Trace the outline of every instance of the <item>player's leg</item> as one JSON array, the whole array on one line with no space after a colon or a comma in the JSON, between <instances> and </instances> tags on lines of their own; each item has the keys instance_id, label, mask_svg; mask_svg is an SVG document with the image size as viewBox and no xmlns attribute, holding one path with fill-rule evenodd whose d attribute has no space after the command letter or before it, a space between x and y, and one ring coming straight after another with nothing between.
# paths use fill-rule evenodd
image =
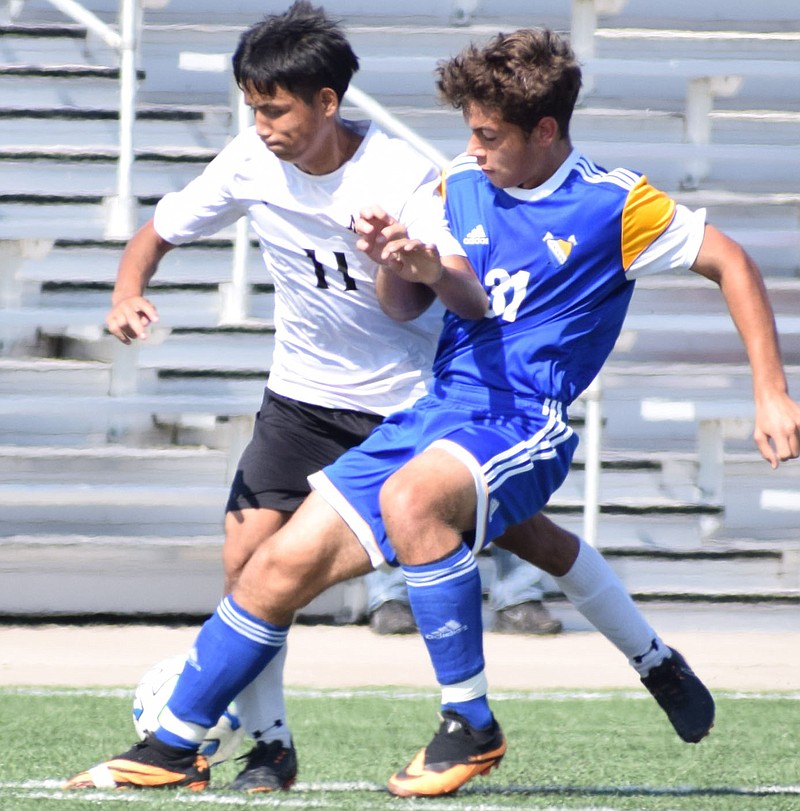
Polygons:
<instances>
[{"instance_id":1,"label":"player's leg","mask_svg":"<svg viewBox=\"0 0 800 811\"><path fill-rule=\"evenodd\" d=\"M232 789L252 792L262 792L288 789L295 783L298 770L298 759L287 717L283 678L287 648L285 644L271 661L236 697L237 713L247 734L255 743L244 756L242 767L231 785ZM226 594L232 591L246 563L260 543L272 537L291 517L291 512L265 508L230 511L226 515L223 554Z\"/></svg>"},{"instance_id":2,"label":"player's leg","mask_svg":"<svg viewBox=\"0 0 800 811\"><path fill-rule=\"evenodd\" d=\"M224 598L213 615L202 627L162 718L162 725L152 736L121 755L78 774L67 782L66 788L187 786L201 789L209 782L208 763L196 753L201 741L228 705L283 647L293 614L334 583L366 573L373 564L354 534L326 502L311 495L285 527L257 549L244 568L233 594Z\"/></svg>"},{"instance_id":3,"label":"player's leg","mask_svg":"<svg viewBox=\"0 0 800 811\"><path fill-rule=\"evenodd\" d=\"M432 796L452 793L469 780L497 766L505 753L507 743L488 705L483 653L480 574L472 549L464 543L462 535L474 526L476 506L475 483L472 472L449 452L433 447L409 463L388 481L381 494L381 505L386 527L408 586L409 599L441 688L441 726L430 742L418 752L409 764L390 778L389 791L400 796Z\"/></svg>"},{"instance_id":4,"label":"player's leg","mask_svg":"<svg viewBox=\"0 0 800 811\"><path fill-rule=\"evenodd\" d=\"M599 552L577 536L560 527L540 512L528 521L509 528L495 543L550 573L564 594L586 619L622 652L666 713L679 736L686 742L697 742L708 734L714 722L714 702L708 690L691 670L681 655L665 644L640 611L617 576Z\"/></svg>"},{"instance_id":5,"label":"player's leg","mask_svg":"<svg viewBox=\"0 0 800 811\"><path fill-rule=\"evenodd\" d=\"M263 401L254 422L253 434L239 461L233 480L226 510L223 554L225 594L231 594L245 565L259 545L274 535L289 519L308 492L302 447L310 445L305 439L306 413L301 404L278 397L266 389ZM233 782L232 788L249 791L268 791L290 788L296 779L298 763L286 712L283 679L286 645L275 656L236 697L237 711L246 734L253 742L243 761L243 767Z\"/></svg>"},{"instance_id":6,"label":"player's leg","mask_svg":"<svg viewBox=\"0 0 800 811\"><path fill-rule=\"evenodd\" d=\"M408 584L411 604L442 690L442 726L432 741L408 765L389 780L389 791L406 796L450 793L477 774L485 773L502 760L506 743L488 705L482 643L481 586L474 554L511 524L518 523L540 509L565 478L577 439L552 409L543 406L540 413L530 412L494 415L483 409L473 409L470 401L468 414L452 415L453 407L429 418L430 427L452 418L450 426L425 446L426 450L392 476L381 491L381 507L386 529Z\"/></svg>"},{"instance_id":7,"label":"player's leg","mask_svg":"<svg viewBox=\"0 0 800 811\"><path fill-rule=\"evenodd\" d=\"M323 408L281 397L268 391L255 422L253 436L240 460L231 490L226 517L226 536L223 554L227 593L232 591L245 564L258 546L273 535L287 521L309 492L307 476L335 460L342 452L363 440L381 420L378 416L348 410ZM242 768L231 784L232 789L256 793L291 788L298 771L298 760L286 714L283 679L286 646L236 698L237 711L247 734L255 742L243 759Z\"/></svg>"},{"instance_id":8,"label":"player's leg","mask_svg":"<svg viewBox=\"0 0 800 811\"><path fill-rule=\"evenodd\" d=\"M483 391L445 403L432 396L422 399L413 409L391 416L362 444L310 479L313 489L343 516L376 565L383 560L400 563L409 589L409 598L442 691L443 722L438 733L407 767L390 779L389 788L394 794L427 796L453 792L475 775L484 773L499 763L505 752L505 740L488 706L483 657L480 580L474 554L510 525L518 523L540 509L565 478L577 439L549 405L536 414L528 409L492 415Z\"/></svg>"}]
</instances>

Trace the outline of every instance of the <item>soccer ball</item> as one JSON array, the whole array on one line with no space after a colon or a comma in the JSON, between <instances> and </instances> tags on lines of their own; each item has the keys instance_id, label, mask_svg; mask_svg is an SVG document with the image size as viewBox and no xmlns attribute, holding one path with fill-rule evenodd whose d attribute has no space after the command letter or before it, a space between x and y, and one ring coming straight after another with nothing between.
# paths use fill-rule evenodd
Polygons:
<instances>
[{"instance_id":1,"label":"soccer ball","mask_svg":"<svg viewBox=\"0 0 800 811\"><path fill-rule=\"evenodd\" d=\"M173 656L159 662L146 672L135 689L133 700L132 715L134 727L140 739L144 739L146 735L159 727L159 716L166 705L175 687L186 661L186 656ZM204 755L210 765L216 765L230 758L236 751L244 736L245 731L241 724L236 711L235 704L231 703L216 725L209 730L200 748L200 753Z\"/></svg>"}]
</instances>

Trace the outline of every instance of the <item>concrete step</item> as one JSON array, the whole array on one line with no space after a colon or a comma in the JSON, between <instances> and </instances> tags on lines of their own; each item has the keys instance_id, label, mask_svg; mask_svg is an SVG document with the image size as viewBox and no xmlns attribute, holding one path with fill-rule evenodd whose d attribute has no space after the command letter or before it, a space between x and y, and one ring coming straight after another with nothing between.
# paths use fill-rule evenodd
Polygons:
<instances>
[{"instance_id":1,"label":"concrete step","mask_svg":"<svg viewBox=\"0 0 800 811\"><path fill-rule=\"evenodd\" d=\"M106 304L110 298L110 293L125 242L117 240L82 241L78 240L62 240L56 242L52 249L44 258L27 260L18 273L22 279L40 283L49 282L56 284L106 283L103 291L108 290ZM219 284L231 280L233 260L233 243L231 239L219 238L211 240L200 240L172 251L161 261L159 271L149 290L160 290L162 285L173 283ZM254 283L267 283L269 279L257 247L253 244L248 254L248 277Z\"/></svg>"},{"instance_id":2,"label":"concrete step","mask_svg":"<svg viewBox=\"0 0 800 811\"><path fill-rule=\"evenodd\" d=\"M632 514L627 515L603 513L599 516L596 542L599 549L614 548L652 549L674 551L684 551L703 548L706 544L718 542L722 539L737 544L748 544L767 549L796 542L796 533L790 528L775 528L763 523L757 528L744 527L740 529L719 524L720 514L692 515L685 512L645 516ZM579 535L583 535L583 514L576 509L569 512L554 511L549 513L554 522ZM715 531L719 537L712 537Z\"/></svg>"},{"instance_id":3,"label":"concrete step","mask_svg":"<svg viewBox=\"0 0 800 811\"><path fill-rule=\"evenodd\" d=\"M138 533L127 537L73 535L69 536L27 535L0 538L0 616L99 614L171 615L176 614L205 615L212 613L222 595L221 536L201 535L149 536ZM314 618L323 617L342 623L360 620L366 612L366 590L361 578L334 587L320 595L297 614Z\"/></svg>"},{"instance_id":4,"label":"concrete step","mask_svg":"<svg viewBox=\"0 0 800 811\"><path fill-rule=\"evenodd\" d=\"M43 106L73 106L78 107L97 106L112 107L119 101L119 68L105 65L73 64L43 65L33 64L0 64L0 96L4 105L17 107L29 104L34 87L37 104ZM144 80L144 71L137 71L138 81Z\"/></svg>"},{"instance_id":5,"label":"concrete step","mask_svg":"<svg viewBox=\"0 0 800 811\"><path fill-rule=\"evenodd\" d=\"M199 252L181 257L183 262L168 263L169 258L184 251L178 250L169 254L160 273L148 288L147 295L159 310L161 326L177 329L209 329L218 326L221 336L236 326L220 324L223 292L219 286L231 282L232 256L210 256L204 262ZM51 309L62 311L73 310L77 313L84 309L101 310L110 306L113 283L107 276L106 280L94 282L46 281L42 284L36 305L43 311ZM274 288L263 266L259 267L260 258L254 250L249 266L253 272L249 289L248 302L253 323L249 328L247 321L238 326L241 330L255 332L270 324L274 314ZM193 265L191 261L196 256L199 260L195 266L195 279L201 279L206 269L211 278L207 280L182 282L174 279L173 267ZM116 268L112 265L112 272L116 276Z\"/></svg>"},{"instance_id":6,"label":"concrete step","mask_svg":"<svg viewBox=\"0 0 800 811\"><path fill-rule=\"evenodd\" d=\"M679 553L604 549L603 553L632 595L656 599L662 596L666 599L691 596L693 599L731 597L752 599L785 597L800 601L800 544L792 549L764 549L709 551L699 550Z\"/></svg>"},{"instance_id":7,"label":"concrete step","mask_svg":"<svg viewBox=\"0 0 800 811\"><path fill-rule=\"evenodd\" d=\"M68 238L101 239L106 234L107 211L103 198L93 195L51 196L46 194L21 196L13 194L6 198L0 197L0 239L37 239ZM144 224L152 215L153 206L140 207L135 212L134 230Z\"/></svg>"},{"instance_id":8,"label":"concrete step","mask_svg":"<svg viewBox=\"0 0 800 811\"><path fill-rule=\"evenodd\" d=\"M221 585L220 540L209 536L176 536L172 538L141 535L131 537L21 535L0 539L0 612L4 614L40 614L44 615L110 613L151 615L211 613L219 600ZM774 552L634 556L611 551L605 554L636 599L670 602L749 601L797 602L800 598L797 559ZM357 621L366 612L366 597L362 579L357 579L330 589L301 611L301 615L341 622ZM478 558L482 577L489 577L491 559ZM556 589L550 588L549 596L559 596Z\"/></svg>"},{"instance_id":9,"label":"concrete step","mask_svg":"<svg viewBox=\"0 0 800 811\"><path fill-rule=\"evenodd\" d=\"M108 395L110 374L107 364L88 361L48 359L0 358L0 394L4 395L24 393L32 397L39 396L55 398L60 394L63 398L73 394L90 395ZM54 412L59 410L54 398L51 402Z\"/></svg>"},{"instance_id":10,"label":"concrete step","mask_svg":"<svg viewBox=\"0 0 800 811\"><path fill-rule=\"evenodd\" d=\"M83 63L87 61L111 64L115 57L115 52L97 37L87 37L87 31L85 27L67 22L63 16L59 23L44 25L0 25L0 61L5 63L54 65Z\"/></svg>"},{"instance_id":11,"label":"concrete step","mask_svg":"<svg viewBox=\"0 0 800 811\"><path fill-rule=\"evenodd\" d=\"M0 180L7 200L13 195L38 195L43 188L47 188L49 195L69 196L75 188L80 188L83 195L106 197L112 196L116 193L117 171L114 159L102 161L65 160L57 164L51 160L2 160L4 153L0 149ZM141 197L162 196L170 192L180 190L204 168L194 163L181 163L170 161L162 163L135 161L130 180L133 193Z\"/></svg>"},{"instance_id":12,"label":"concrete step","mask_svg":"<svg viewBox=\"0 0 800 811\"><path fill-rule=\"evenodd\" d=\"M88 486L107 485L110 479L116 484L154 484L158 482L209 486L227 483L227 457L223 452L204 447L170 447L150 448L113 445L98 447L75 447L33 446L0 445L0 484L49 484L72 483Z\"/></svg>"},{"instance_id":13,"label":"concrete step","mask_svg":"<svg viewBox=\"0 0 800 811\"><path fill-rule=\"evenodd\" d=\"M666 111L644 107L638 108L629 106L605 107L588 103L575 109L570 126L570 134L574 142L583 145L590 157L594 157L592 144L596 142L605 143L616 140L626 143L649 143L686 144L685 117L682 110ZM743 111L733 110L715 110L710 115L712 126L712 143L722 145L744 145L758 143L796 145L798 114L789 111L760 109ZM430 139L440 138L460 142L465 149L468 133L460 112L432 103L424 107L393 105L391 111L400 121L423 137ZM348 118L364 117L362 113L345 99L342 114ZM626 159L624 165L631 162Z\"/></svg>"},{"instance_id":14,"label":"concrete step","mask_svg":"<svg viewBox=\"0 0 800 811\"><path fill-rule=\"evenodd\" d=\"M705 313L646 312L629 314L615 349L618 358L624 357L633 362L649 362L681 360L685 362L708 363L746 363L746 354L741 340L728 313ZM796 365L800 360L800 320L797 316L780 314L775 318L785 364Z\"/></svg>"},{"instance_id":15,"label":"concrete step","mask_svg":"<svg viewBox=\"0 0 800 811\"><path fill-rule=\"evenodd\" d=\"M127 536L160 534L165 536L207 533L214 528L221 530L228 489L226 485L161 486L135 485L29 484L22 485L0 484L0 503L4 517L1 533L5 537L25 533L46 533Z\"/></svg>"},{"instance_id":16,"label":"concrete step","mask_svg":"<svg viewBox=\"0 0 800 811\"><path fill-rule=\"evenodd\" d=\"M14 158L14 151L36 157L47 148L54 157L60 154L66 159L72 156L75 161L107 160L116 153L119 143L119 115L116 109L33 106L23 107L0 107L0 120L4 121L0 140L0 155L5 159ZM134 145L141 159L159 155L158 149L164 154L164 160L208 161L222 148L230 137L230 112L226 109L199 106L195 108L181 107L139 108L134 133Z\"/></svg>"},{"instance_id":17,"label":"concrete step","mask_svg":"<svg viewBox=\"0 0 800 811\"><path fill-rule=\"evenodd\" d=\"M684 272L648 276L637 280L629 311L630 315L643 316L652 314L715 315L730 317L718 286L694 273ZM772 307L777 315L794 316L800 311L800 278L778 278L766 276L765 283Z\"/></svg>"},{"instance_id":18,"label":"concrete step","mask_svg":"<svg viewBox=\"0 0 800 811\"><path fill-rule=\"evenodd\" d=\"M596 30L594 46L597 57L637 59L681 59L702 57L707 59L726 60L771 59L794 60L799 40L796 28L760 28L754 14L751 28L738 31L726 28L721 21L709 18L709 22L720 23L709 30L691 30L685 23L679 27L645 27L621 25L619 17L607 17L604 24Z\"/></svg>"}]
</instances>

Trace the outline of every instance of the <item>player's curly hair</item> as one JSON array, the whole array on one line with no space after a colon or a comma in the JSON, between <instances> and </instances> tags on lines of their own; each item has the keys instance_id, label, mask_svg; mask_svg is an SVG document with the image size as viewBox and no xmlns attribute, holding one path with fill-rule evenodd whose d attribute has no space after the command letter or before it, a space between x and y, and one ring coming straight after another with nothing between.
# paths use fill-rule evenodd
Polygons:
<instances>
[{"instance_id":1,"label":"player's curly hair","mask_svg":"<svg viewBox=\"0 0 800 811\"><path fill-rule=\"evenodd\" d=\"M338 22L328 17L322 8L316 8L307 0L297 0L285 13L267 16L242 34L232 58L234 77L240 89L248 88L271 97L279 87L310 102L316 92L325 87L332 87L341 101L359 64L358 60Z\"/></svg>"},{"instance_id":2,"label":"player's curly hair","mask_svg":"<svg viewBox=\"0 0 800 811\"><path fill-rule=\"evenodd\" d=\"M466 110L473 103L498 111L504 120L520 127L527 136L541 119L548 116L557 120L562 138L569 138L569 124L581 85L581 69L569 43L549 28L531 28L495 36L482 49L473 43L452 59L440 62L437 68L437 86L442 99L457 109Z\"/></svg>"}]
</instances>

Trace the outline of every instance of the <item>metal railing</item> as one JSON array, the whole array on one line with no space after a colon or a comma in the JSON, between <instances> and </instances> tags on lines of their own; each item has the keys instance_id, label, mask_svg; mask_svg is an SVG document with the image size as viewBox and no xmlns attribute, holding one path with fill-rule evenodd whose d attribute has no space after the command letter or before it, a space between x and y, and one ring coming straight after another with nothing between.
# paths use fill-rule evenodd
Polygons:
<instances>
[{"instance_id":1,"label":"metal railing","mask_svg":"<svg viewBox=\"0 0 800 811\"><path fill-rule=\"evenodd\" d=\"M119 55L119 147L116 177L116 194L106 200L105 234L107 238L127 238L132 235L136 225L136 202L132 193L132 172L134 157L133 135L135 119L137 87L136 66L138 46L142 24L142 4L137 0L120 0L118 32L75 0L47 0L51 5L95 34Z\"/></svg>"}]
</instances>

